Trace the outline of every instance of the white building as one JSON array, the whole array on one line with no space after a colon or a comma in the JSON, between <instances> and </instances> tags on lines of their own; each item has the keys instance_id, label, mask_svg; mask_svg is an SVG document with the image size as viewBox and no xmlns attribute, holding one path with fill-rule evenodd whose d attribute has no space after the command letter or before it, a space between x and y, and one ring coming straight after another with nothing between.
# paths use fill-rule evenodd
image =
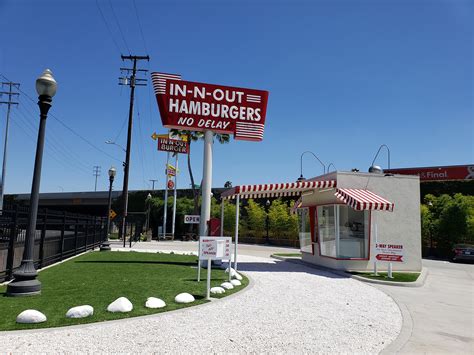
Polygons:
<instances>
[{"instance_id":1,"label":"white building","mask_svg":"<svg viewBox=\"0 0 474 355\"><path fill-rule=\"evenodd\" d=\"M300 217L300 244L303 261L335 269L361 271L373 270L375 260L379 270L386 270L388 266L387 260L392 260L393 271L420 271L422 267L421 258L421 238L419 176L414 176L351 172L332 172L312 179L293 183L237 186L222 193L223 199L236 199L237 207L241 198L257 198L287 196L301 196L294 208ZM238 245L238 208L236 223L237 223L235 240Z\"/></svg>"}]
</instances>

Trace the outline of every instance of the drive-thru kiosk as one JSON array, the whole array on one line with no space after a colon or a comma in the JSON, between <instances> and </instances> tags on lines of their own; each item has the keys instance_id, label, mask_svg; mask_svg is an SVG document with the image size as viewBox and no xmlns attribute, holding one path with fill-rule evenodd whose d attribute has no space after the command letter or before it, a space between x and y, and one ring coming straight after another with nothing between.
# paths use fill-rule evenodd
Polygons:
<instances>
[{"instance_id":1,"label":"drive-thru kiosk","mask_svg":"<svg viewBox=\"0 0 474 355\"><path fill-rule=\"evenodd\" d=\"M368 271L373 269L376 261L380 270L387 270L388 262L392 262L394 271L420 271L422 267L421 258L421 239L419 177L414 176L352 172L333 172L308 180L290 183L236 186L222 193L223 201L234 198L237 206L236 213L234 268L237 269L238 224L240 199L292 196L300 196L292 210L299 215L299 237L303 260L310 263L341 270ZM224 210L222 202L222 215Z\"/></svg>"}]
</instances>

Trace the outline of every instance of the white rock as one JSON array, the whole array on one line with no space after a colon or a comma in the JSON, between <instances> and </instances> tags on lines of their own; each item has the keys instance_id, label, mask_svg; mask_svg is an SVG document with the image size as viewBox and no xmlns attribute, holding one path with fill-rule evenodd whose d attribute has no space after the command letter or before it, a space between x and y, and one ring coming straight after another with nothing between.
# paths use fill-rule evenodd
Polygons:
<instances>
[{"instance_id":1,"label":"white rock","mask_svg":"<svg viewBox=\"0 0 474 355\"><path fill-rule=\"evenodd\" d=\"M42 313L36 310L26 310L22 312L17 316L16 321L18 323L39 323L44 322L47 320L46 316Z\"/></svg>"},{"instance_id":2,"label":"white rock","mask_svg":"<svg viewBox=\"0 0 474 355\"><path fill-rule=\"evenodd\" d=\"M239 280L235 279L236 280L232 280L230 281L233 286L241 286L241 282Z\"/></svg>"},{"instance_id":3,"label":"white rock","mask_svg":"<svg viewBox=\"0 0 474 355\"><path fill-rule=\"evenodd\" d=\"M232 289L235 287L231 284L233 283L227 282L225 282L220 285L220 286L224 288L225 289Z\"/></svg>"},{"instance_id":4,"label":"white rock","mask_svg":"<svg viewBox=\"0 0 474 355\"><path fill-rule=\"evenodd\" d=\"M178 303L191 303L195 301L195 299L191 294L187 293L179 293L175 298L175 302Z\"/></svg>"},{"instance_id":5,"label":"white rock","mask_svg":"<svg viewBox=\"0 0 474 355\"><path fill-rule=\"evenodd\" d=\"M213 294L220 294L225 293L225 289L221 287L213 287L210 289L210 293Z\"/></svg>"},{"instance_id":6,"label":"white rock","mask_svg":"<svg viewBox=\"0 0 474 355\"><path fill-rule=\"evenodd\" d=\"M150 308L154 308L152 309L158 308L162 308L166 306L166 304L163 300L153 297L149 297L146 302L145 307Z\"/></svg>"},{"instance_id":7,"label":"white rock","mask_svg":"<svg viewBox=\"0 0 474 355\"><path fill-rule=\"evenodd\" d=\"M90 316L92 316L94 311L93 307L89 305L81 305L83 306L78 306L71 308L67 311L66 316L68 318L84 318Z\"/></svg>"},{"instance_id":8,"label":"white rock","mask_svg":"<svg viewBox=\"0 0 474 355\"><path fill-rule=\"evenodd\" d=\"M107 307L107 311L112 312L129 312L133 309L133 305L132 304L128 299L124 297L120 297L113 302Z\"/></svg>"},{"instance_id":9,"label":"white rock","mask_svg":"<svg viewBox=\"0 0 474 355\"><path fill-rule=\"evenodd\" d=\"M236 279L238 280L242 280L242 276L235 271L235 269L231 268L230 267L231 273L231 277ZM225 272L227 273L229 272L229 268L226 268Z\"/></svg>"}]
</instances>

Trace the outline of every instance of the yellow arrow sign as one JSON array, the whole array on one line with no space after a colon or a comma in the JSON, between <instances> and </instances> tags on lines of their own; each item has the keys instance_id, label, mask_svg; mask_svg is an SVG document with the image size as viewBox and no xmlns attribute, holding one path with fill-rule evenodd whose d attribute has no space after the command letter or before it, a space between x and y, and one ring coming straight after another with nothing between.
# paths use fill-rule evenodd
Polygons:
<instances>
[{"instance_id":1,"label":"yellow arrow sign","mask_svg":"<svg viewBox=\"0 0 474 355\"><path fill-rule=\"evenodd\" d=\"M155 133L157 132L152 132L154 133L151 135L151 137L153 140L157 140L159 136L159 135Z\"/></svg>"}]
</instances>

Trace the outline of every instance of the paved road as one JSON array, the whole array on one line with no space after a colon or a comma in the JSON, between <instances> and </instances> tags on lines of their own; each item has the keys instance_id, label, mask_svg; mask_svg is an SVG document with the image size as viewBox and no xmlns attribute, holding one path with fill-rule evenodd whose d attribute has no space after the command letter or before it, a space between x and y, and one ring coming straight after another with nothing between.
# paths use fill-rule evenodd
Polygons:
<instances>
[{"instance_id":1,"label":"paved road","mask_svg":"<svg viewBox=\"0 0 474 355\"><path fill-rule=\"evenodd\" d=\"M423 260L423 265L428 268L429 274L424 286L418 288L386 286L375 286L394 298L402 307L406 306L409 318L405 322L412 322L413 328L412 333L407 335L387 348L388 352L398 352L402 354L449 354L474 354L474 270L474 264L460 264L443 261Z\"/></svg>"}]
</instances>

